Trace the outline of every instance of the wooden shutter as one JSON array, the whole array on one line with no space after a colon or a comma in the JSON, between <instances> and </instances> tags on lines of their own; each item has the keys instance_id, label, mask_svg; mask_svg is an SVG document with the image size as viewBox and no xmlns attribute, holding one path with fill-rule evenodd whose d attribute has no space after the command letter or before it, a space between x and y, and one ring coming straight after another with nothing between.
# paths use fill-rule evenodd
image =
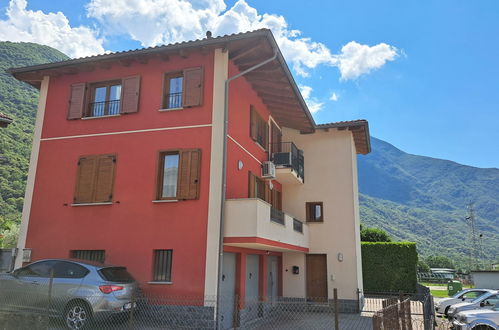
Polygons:
<instances>
[{"instance_id":1,"label":"wooden shutter","mask_svg":"<svg viewBox=\"0 0 499 330\"><path fill-rule=\"evenodd\" d=\"M95 175L95 171L97 160L97 158L93 156L83 157L79 159L78 164L77 180L75 192L74 203L89 203L93 202L93 198Z\"/></svg>"},{"instance_id":2,"label":"wooden shutter","mask_svg":"<svg viewBox=\"0 0 499 330\"><path fill-rule=\"evenodd\" d=\"M248 177L248 198L253 198L257 197L256 194L256 177L250 172L248 172L249 176Z\"/></svg>"},{"instance_id":3,"label":"wooden shutter","mask_svg":"<svg viewBox=\"0 0 499 330\"><path fill-rule=\"evenodd\" d=\"M68 115L68 119L78 119L82 118L84 111L85 99L86 83L80 83L71 85L70 92L69 104Z\"/></svg>"},{"instance_id":4,"label":"wooden shutter","mask_svg":"<svg viewBox=\"0 0 499 330\"><path fill-rule=\"evenodd\" d=\"M264 200L270 204L272 204L272 195L271 197L272 191L270 189L269 185L265 182L264 185Z\"/></svg>"},{"instance_id":5,"label":"wooden shutter","mask_svg":"<svg viewBox=\"0 0 499 330\"><path fill-rule=\"evenodd\" d=\"M203 88L203 68L198 67L184 70L183 91L183 107L198 106L202 104Z\"/></svg>"},{"instance_id":6,"label":"wooden shutter","mask_svg":"<svg viewBox=\"0 0 499 330\"><path fill-rule=\"evenodd\" d=\"M257 140L258 130L258 115L256 112L256 111L252 105L250 107L250 137L255 141Z\"/></svg>"},{"instance_id":7,"label":"wooden shutter","mask_svg":"<svg viewBox=\"0 0 499 330\"><path fill-rule=\"evenodd\" d=\"M178 181L178 188L177 195L178 199L195 199L199 198L199 184L201 152L198 148L195 150L181 150L180 153L179 176Z\"/></svg>"},{"instance_id":8,"label":"wooden shutter","mask_svg":"<svg viewBox=\"0 0 499 330\"><path fill-rule=\"evenodd\" d=\"M94 202L108 202L112 201L113 186L114 180L114 173L116 158L114 155L106 155L98 158L97 162L97 166L95 176L95 185Z\"/></svg>"},{"instance_id":9,"label":"wooden shutter","mask_svg":"<svg viewBox=\"0 0 499 330\"><path fill-rule=\"evenodd\" d=\"M122 94L121 96L122 100L121 109L121 113L134 113L138 112L139 106L140 79L140 76L136 75L137 76L133 76L127 77L122 79Z\"/></svg>"}]
</instances>

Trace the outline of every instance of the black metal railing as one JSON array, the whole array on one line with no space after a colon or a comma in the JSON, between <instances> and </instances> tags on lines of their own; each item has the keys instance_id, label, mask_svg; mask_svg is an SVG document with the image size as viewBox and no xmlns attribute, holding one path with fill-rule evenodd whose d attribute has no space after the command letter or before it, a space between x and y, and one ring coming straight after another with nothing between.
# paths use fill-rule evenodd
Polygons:
<instances>
[{"instance_id":1,"label":"black metal railing","mask_svg":"<svg viewBox=\"0 0 499 330\"><path fill-rule=\"evenodd\" d=\"M271 221L284 225L285 223L285 213L273 207L271 207L271 218L270 216Z\"/></svg>"},{"instance_id":2,"label":"black metal railing","mask_svg":"<svg viewBox=\"0 0 499 330\"><path fill-rule=\"evenodd\" d=\"M181 108L182 106L182 101L183 93L181 92L177 93L171 93L166 95L166 99L165 101L166 109L170 109Z\"/></svg>"},{"instance_id":3,"label":"black metal railing","mask_svg":"<svg viewBox=\"0 0 499 330\"><path fill-rule=\"evenodd\" d=\"M90 108L89 115L91 117L98 117L102 116L115 115L120 113L120 107L121 101L119 100L112 100L108 101L98 102L93 102L89 104Z\"/></svg>"},{"instance_id":4,"label":"black metal railing","mask_svg":"<svg viewBox=\"0 0 499 330\"><path fill-rule=\"evenodd\" d=\"M296 173L298 177L304 180L304 160L303 151L297 148L293 142L283 142L277 143L271 145L271 150L273 150L272 156L272 160L277 168L292 168Z\"/></svg>"},{"instance_id":5,"label":"black metal railing","mask_svg":"<svg viewBox=\"0 0 499 330\"><path fill-rule=\"evenodd\" d=\"M298 232L303 233L303 223L299 220L295 218L293 218L293 227L294 231Z\"/></svg>"}]
</instances>

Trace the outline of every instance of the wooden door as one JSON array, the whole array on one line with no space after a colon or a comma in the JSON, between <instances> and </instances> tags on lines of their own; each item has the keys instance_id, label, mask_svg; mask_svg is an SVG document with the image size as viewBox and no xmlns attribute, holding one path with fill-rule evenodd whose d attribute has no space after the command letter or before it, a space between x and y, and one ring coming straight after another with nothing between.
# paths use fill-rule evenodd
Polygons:
<instances>
[{"instance_id":1,"label":"wooden door","mask_svg":"<svg viewBox=\"0 0 499 330\"><path fill-rule=\"evenodd\" d=\"M327 283L327 260L325 254L311 254L306 256L306 267L307 289L307 296L308 300L317 301L327 301L328 294Z\"/></svg>"}]
</instances>

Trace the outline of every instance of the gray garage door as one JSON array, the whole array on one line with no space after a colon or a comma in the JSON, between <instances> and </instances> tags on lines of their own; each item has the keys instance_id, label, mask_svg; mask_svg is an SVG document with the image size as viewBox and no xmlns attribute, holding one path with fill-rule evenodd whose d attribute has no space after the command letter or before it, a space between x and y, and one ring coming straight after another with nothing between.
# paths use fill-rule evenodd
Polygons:
<instances>
[{"instance_id":1,"label":"gray garage door","mask_svg":"<svg viewBox=\"0 0 499 330\"><path fill-rule=\"evenodd\" d=\"M269 256L268 259L268 280L267 289L268 301L272 303L275 303L277 298L278 292L278 260L276 256Z\"/></svg>"},{"instance_id":2,"label":"gray garage door","mask_svg":"<svg viewBox=\"0 0 499 330\"><path fill-rule=\"evenodd\" d=\"M236 261L236 255L233 253L224 253L223 258L222 280L221 289L221 299L220 303L221 313L221 325L222 329L229 329L233 327L234 309L235 285Z\"/></svg>"},{"instance_id":3,"label":"gray garage door","mask_svg":"<svg viewBox=\"0 0 499 330\"><path fill-rule=\"evenodd\" d=\"M248 320L254 319L258 317L259 285L259 255L246 255L246 289L245 294L246 298L245 317Z\"/></svg>"}]
</instances>

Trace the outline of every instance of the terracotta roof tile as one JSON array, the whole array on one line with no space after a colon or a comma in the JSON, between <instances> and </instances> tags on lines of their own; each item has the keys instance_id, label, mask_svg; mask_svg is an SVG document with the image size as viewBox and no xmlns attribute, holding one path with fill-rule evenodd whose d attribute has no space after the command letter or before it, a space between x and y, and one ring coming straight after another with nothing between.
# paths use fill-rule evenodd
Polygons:
<instances>
[{"instance_id":1,"label":"terracotta roof tile","mask_svg":"<svg viewBox=\"0 0 499 330\"><path fill-rule=\"evenodd\" d=\"M321 129L336 128L340 130L345 130L347 129L351 131L353 136L357 152L361 154L368 154L371 150L368 120L363 119L347 121L334 122L315 125L317 129Z\"/></svg>"}]
</instances>

